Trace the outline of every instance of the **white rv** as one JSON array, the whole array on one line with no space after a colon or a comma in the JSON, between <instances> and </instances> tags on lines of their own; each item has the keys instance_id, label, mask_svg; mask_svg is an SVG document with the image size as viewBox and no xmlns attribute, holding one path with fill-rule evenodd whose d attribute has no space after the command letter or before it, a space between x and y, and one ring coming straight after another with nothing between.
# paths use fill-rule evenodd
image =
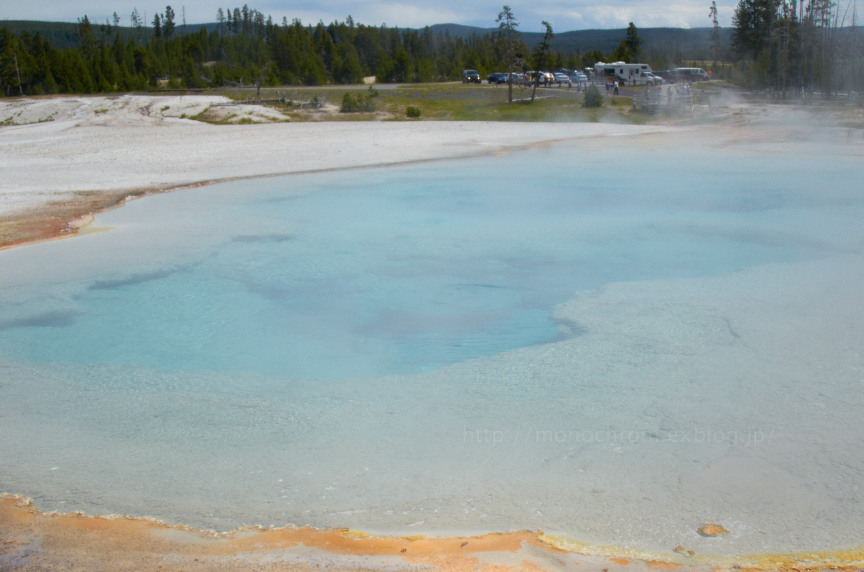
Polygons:
<instances>
[{"instance_id":1,"label":"white rv","mask_svg":"<svg viewBox=\"0 0 864 572\"><path fill-rule=\"evenodd\" d=\"M620 61L619 62L609 63L599 62L595 64L594 69L596 78L602 81L605 77L611 76L617 79L624 85L653 85L656 83L662 83L659 78L653 75L650 65L638 63L627 63Z\"/></svg>"}]
</instances>

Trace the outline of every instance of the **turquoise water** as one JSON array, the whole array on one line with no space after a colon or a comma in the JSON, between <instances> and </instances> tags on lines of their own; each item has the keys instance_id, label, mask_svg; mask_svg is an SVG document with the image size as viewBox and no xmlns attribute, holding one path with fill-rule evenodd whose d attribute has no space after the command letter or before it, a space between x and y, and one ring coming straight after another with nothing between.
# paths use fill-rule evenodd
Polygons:
<instances>
[{"instance_id":1,"label":"turquoise water","mask_svg":"<svg viewBox=\"0 0 864 572\"><path fill-rule=\"evenodd\" d=\"M790 184L807 185L790 161L773 167L779 175L754 177L755 165L738 164L743 175L720 174L708 158L693 158L671 169L648 156L621 162L612 157L575 157L564 148L472 161L232 183L218 188L184 191L183 203L175 208L171 197L157 196L100 217L97 225L142 227L133 265L147 257L148 233L162 233L160 210L180 209L188 218L220 207L247 222L226 227L223 218L205 230L173 227L159 241L171 240L181 260L144 271L114 267L94 272L84 290L71 295L72 306L56 324L40 315L22 318L0 331L0 343L9 358L39 363L126 364L170 371L236 371L295 377L344 378L420 372L524 346L553 341L563 335L550 310L577 292L612 282L714 275L750 265L800 258L803 248L764 228L795 199ZM191 256L182 250L202 232L213 233L213 245ZM113 231L94 238L111 248Z\"/></svg>"},{"instance_id":2,"label":"turquoise water","mask_svg":"<svg viewBox=\"0 0 864 572\"><path fill-rule=\"evenodd\" d=\"M149 197L97 216L89 234L0 253L0 490L30 495L41 509L144 515L223 531L245 524L362 528L371 531L438 534L537 528L588 541L668 551L680 544L703 553L734 553L850 546L860 540L864 496L856 486L864 465L860 452L864 323L860 284L864 279L864 199L853 185L861 166L861 145L795 142L776 148L722 148L672 136L591 139L490 158L233 182ZM706 519L720 522L733 532L723 539L705 539L694 532Z\"/></svg>"}]
</instances>

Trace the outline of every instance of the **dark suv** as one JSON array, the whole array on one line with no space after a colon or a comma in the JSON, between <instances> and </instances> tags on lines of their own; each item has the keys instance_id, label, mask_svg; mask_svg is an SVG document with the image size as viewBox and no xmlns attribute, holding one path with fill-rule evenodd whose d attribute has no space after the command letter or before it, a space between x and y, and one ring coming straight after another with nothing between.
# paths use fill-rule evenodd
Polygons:
<instances>
[{"instance_id":1,"label":"dark suv","mask_svg":"<svg viewBox=\"0 0 864 572\"><path fill-rule=\"evenodd\" d=\"M463 70L462 75L462 83L469 83L471 82L479 84L481 81L479 73L475 70L467 69L468 70Z\"/></svg>"}]
</instances>

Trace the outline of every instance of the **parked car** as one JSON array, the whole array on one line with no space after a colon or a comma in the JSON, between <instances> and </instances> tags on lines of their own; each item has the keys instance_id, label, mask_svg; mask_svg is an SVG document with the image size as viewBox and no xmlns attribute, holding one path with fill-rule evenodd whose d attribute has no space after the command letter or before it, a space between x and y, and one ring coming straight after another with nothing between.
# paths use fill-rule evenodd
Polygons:
<instances>
[{"instance_id":1,"label":"parked car","mask_svg":"<svg viewBox=\"0 0 864 572\"><path fill-rule=\"evenodd\" d=\"M661 70L652 72L655 76L665 80L670 83L677 83L678 77L678 73L674 70Z\"/></svg>"},{"instance_id":2,"label":"parked car","mask_svg":"<svg viewBox=\"0 0 864 572\"><path fill-rule=\"evenodd\" d=\"M570 76L571 79L575 84L588 82L588 76L582 72L578 71L574 71Z\"/></svg>"},{"instance_id":3,"label":"parked car","mask_svg":"<svg viewBox=\"0 0 864 572\"><path fill-rule=\"evenodd\" d=\"M700 68L694 68L690 67L684 68L678 67L680 68L675 68L675 72L680 80L688 82L709 81L710 77L704 69Z\"/></svg>"},{"instance_id":4,"label":"parked car","mask_svg":"<svg viewBox=\"0 0 864 572\"><path fill-rule=\"evenodd\" d=\"M647 80L646 84L652 86L661 85L667 82L663 78L656 75L650 72L643 72L642 76L643 75Z\"/></svg>"},{"instance_id":5,"label":"parked car","mask_svg":"<svg viewBox=\"0 0 864 572\"><path fill-rule=\"evenodd\" d=\"M565 84L571 87L573 82L570 76L563 73L557 72L553 75L555 83L557 83L559 87Z\"/></svg>"},{"instance_id":6,"label":"parked car","mask_svg":"<svg viewBox=\"0 0 864 572\"><path fill-rule=\"evenodd\" d=\"M531 82L536 81L539 76L539 85L550 85L554 83L555 79L553 74L549 72L544 72L528 71L526 73L530 79Z\"/></svg>"},{"instance_id":7,"label":"parked car","mask_svg":"<svg viewBox=\"0 0 864 572\"><path fill-rule=\"evenodd\" d=\"M467 69L462 71L462 83L469 83L471 82L479 84L481 81L479 73L475 70Z\"/></svg>"},{"instance_id":8,"label":"parked car","mask_svg":"<svg viewBox=\"0 0 864 572\"><path fill-rule=\"evenodd\" d=\"M487 76L487 82L490 84L503 84L507 82L507 74L500 72L493 72Z\"/></svg>"},{"instance_id":9,"label":"parked car","mask_svg":"<svg viewBox=\"0 0 864 572\"><path fill-rule=\"evenodd\" d=\"M510 76L513 85L522 85L524 82L524 77L522 73L511 72Z\"/></svg>"}]
</instances>

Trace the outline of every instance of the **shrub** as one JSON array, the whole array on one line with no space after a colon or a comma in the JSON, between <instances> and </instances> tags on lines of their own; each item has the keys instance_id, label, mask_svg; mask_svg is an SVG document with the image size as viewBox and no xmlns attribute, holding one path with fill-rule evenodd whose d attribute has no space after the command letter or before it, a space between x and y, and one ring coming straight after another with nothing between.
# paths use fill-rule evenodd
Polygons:
<instances>
[{"instance_id":1,"label":"shrub","mask_svg":"<svg viewBox=\"0 0 864 572\"><path fill-rule=\"evenodd\" d=\"M601 107L604 99L598 87L594 84L590 84L585 91L585 97L583 106L587 108L592 108Z\"/></svg>"},{"instance_id":2,"label":"shrub","mask_svg":"<svg viewBox=\"0 0 864 572\"><path fill-rule=\"evenodd\" d=\"M344 113L357 112L370 112L375 111L375 105L372 99L375 95L365 94L359 94L355 96L350 92L346 92L343 96L340 111Z\"/></svg>"},{"instance_id":3,"label":"shrub","mask_svg":"<svg viewBox=\"0 0 864 572\"><path fill-rule=\"evenodd\" d=\"M357 104L355 98L350 92L346 92L343 96L340 108L340 112L347 113L356 111Z\"/></svg>"},{"instance_id":4,"label":"shrub","mask_svg":"<svg viewBox=\"0 0 864 572\"><path fill-rule=\"evenodd\" d=\"M412 106L407 106L406 113L407 117L412 118L418 118L420 117L422 112L419 108Z\"/></svg>"}]
</instances>

